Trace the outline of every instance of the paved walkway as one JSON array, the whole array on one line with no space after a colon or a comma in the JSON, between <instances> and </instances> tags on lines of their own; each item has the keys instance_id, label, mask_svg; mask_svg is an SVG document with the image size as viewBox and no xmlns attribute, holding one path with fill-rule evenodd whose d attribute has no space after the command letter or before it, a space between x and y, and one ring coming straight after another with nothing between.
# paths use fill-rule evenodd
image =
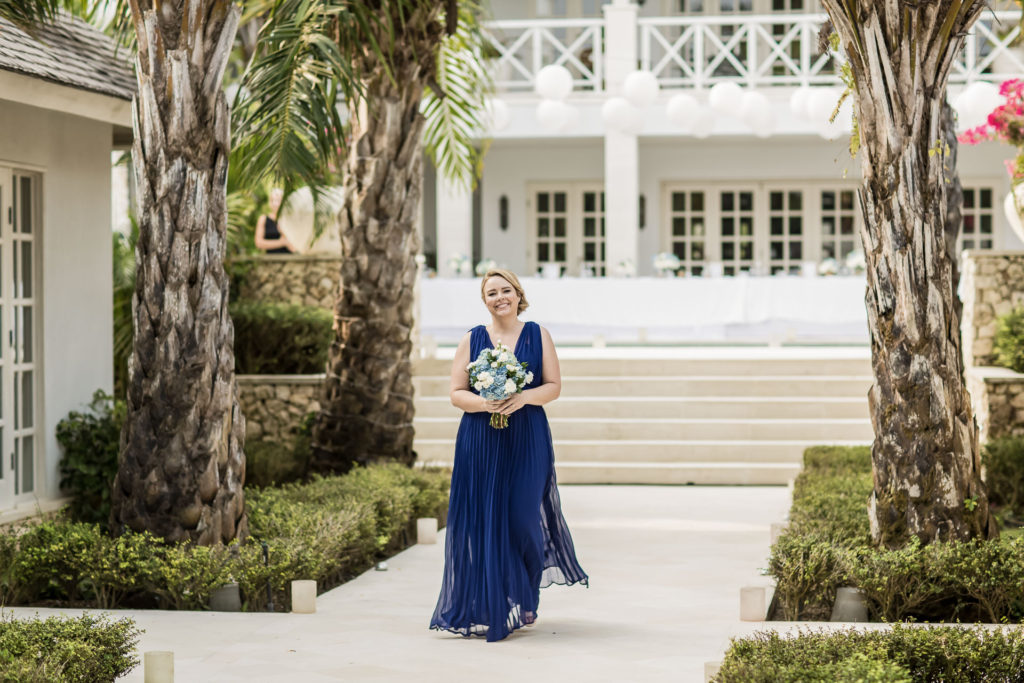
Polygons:
<instances>
[{"instance_id":1,"label":"paved walkway","mask_svg":"<svg viewBox=\"0 0 1024 683\"><path fill-rule=\"evenodd\" d=\"M790 502L786 487L563 486L563 508L576 543L578 557L591 578L591 588L553 586L542 592L538 623L496 643L426 630L437 596L443 561L443 545L416 546L391 559L388 572L369 572L319 597L316 615L127 611L145 631L139 650L173 650L178 683L204 682L439 681L467 680L581 683L595 681L703 681L703 662L721 658L731 636L751 633L762 625L739 622L739 586L757 582L769 550L769 524L784 518ZM63 611L15 607L17 616L46 615ZM143 681L142 665L124 680Z\"/></svg>"}]
</instances>

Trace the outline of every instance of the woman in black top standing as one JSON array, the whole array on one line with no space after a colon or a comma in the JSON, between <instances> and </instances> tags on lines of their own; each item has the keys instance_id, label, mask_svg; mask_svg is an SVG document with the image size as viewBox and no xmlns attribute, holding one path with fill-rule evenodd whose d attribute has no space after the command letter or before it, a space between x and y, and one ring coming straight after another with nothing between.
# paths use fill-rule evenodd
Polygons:
<instances>
[{"instance_id":1,"label":"woman in black top standing","mask_svg":"<svg viewBox=\"0 0 1024 683\"><path fill-rule=\"evenodd\" d=\"M279 231L277 221L278 212L282 203L283 191L279 188L273 188L270 193L268 199L269 212L260 216L257 223L255 235L255 247L271 254L293 253L295 249L288 239Z\"/></svg>"}]
</instances>

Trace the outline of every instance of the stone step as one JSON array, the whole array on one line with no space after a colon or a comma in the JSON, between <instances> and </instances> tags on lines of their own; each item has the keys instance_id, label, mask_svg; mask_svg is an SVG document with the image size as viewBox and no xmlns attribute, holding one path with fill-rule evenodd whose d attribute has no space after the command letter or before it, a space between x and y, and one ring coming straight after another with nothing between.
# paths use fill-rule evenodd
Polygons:
<instances>
[{"instance_id":1,"label":"stone step","mask_svg":"<svg viewBox=\"0 0 1024 683\"><path fill-rule=\"evenodd\" d=\"M624 440L612 441L563 439L555 442L555 455L557 463L582 462L615 463L626 465L640 462L655 463L678 463L701 462L744 464L761 463L791 463L798 466L807 447L824 444L847 445L866 445L868 440L788 440L784 441L748 440ZM424 461L453 463L455 439L417 438L413 444L419 459Z\"/></svg>"},{"instance_id":2,"label":"stone step","mask_svg":"<svg viewBox=\"0 0 1024 683\"><path fill-rule=\"evenodd\" d=\"M710 376L697 375L693 376L624 376L620 377L600 376L562 376L562 397L608 397L610 401L619 396L649 397L662 396L779 396L802 397L865 397L872 382L871 376ZM422 376L413 378L417 396L448 396L450 392L450 378L446 376Z\"/></svg>"},{"instance_id":3,"label":"stone step","mask_svg":"<svg viewBox=\"0 0 1024 683\"><path fill-rule=\"evenodd\" d=\"M689 418L733 418L737 419L826 418L844 419L851 418L869 419L867 398L863 395L859 397L724 397L720 396L692 397L563 397L545 406L549 418L670 418L683 416ZM451 405L449 397L445 396L415 397L416 417L445 417L459 419L463 411Z\"/></svg>"},{"instance_id":4,"label":"stone step","mask_svg":"<svg viewBox=\"0 0 1024 683\"><path fill-rule=\"evenodd\" d=\"M559 363L562 376L585 376L589 375L612 376L664 375L683 376L687 375L766 376L835 375L844 376L870 376L872 371L869 358L800 359L738 358L560 358ZM420 376L449 376L452 362L449 358L418 359L414 364L414 374Z\"/></svg>"},{"instance_id":5,"label":"stone step","mask_svg":"<svg viewBox=\"0 0 1024 683\"><path fill-rule=\"evenodd\" d=\"M836 440L860 440L866 442L873 438L871 423L866 419L763 419L665 418L561 418L551 417L550 422L553 437L557 446L568 440L597 440L617 442L624 440L677 440L681 441L736 440L773 441L815 440L821 442ZM443 417L417 417L414 423L417 439L454 439L458 430L459 418Z\"/></svg>"},{"instance_id":6,"label":"stone step","mask_svg":"<svg viewBox=\"0 0 1024 683\"><path fill-rule=\"evenodd\" d=\"M591 462L556 462L556 475L560 484L665 484L684 485L688 484L705 485L785 485L796 477L800 468L800 464L787 462L743 463L693 462L683 463L634 462L622 463ZM421 461L421 465L451 466L450 461L431 463Z\"/></svg>"}]
</instances>

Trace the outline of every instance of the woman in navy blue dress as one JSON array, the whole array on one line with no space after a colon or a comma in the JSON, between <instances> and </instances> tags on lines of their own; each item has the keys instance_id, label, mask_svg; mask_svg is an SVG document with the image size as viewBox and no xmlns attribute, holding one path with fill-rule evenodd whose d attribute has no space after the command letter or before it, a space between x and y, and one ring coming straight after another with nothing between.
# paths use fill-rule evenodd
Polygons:
<instances>
[{"instance_id":1,"label":"woman in navy blue dress","mask_svg":"<svg viewBox=\"0 0 1024 683\"><path fill-rule=\"evenodd\" d=\"M477 325L460 341L453 364L451 402L464 412L457 435L445 545L445 565L440 596L429 627L466 635L483 635L489 642L502 639L521 626L532 624L537 618L540 589L553 583L586 585L589 579L578 563L570 533L562 515L556 482L551 434L543 405L559 397L561 382L558 361L550 334L534 322L521 322L518 316L528 305L520 283L512 272L499 269L489 271L482 280L482 298L492 318L491 326ZM504 401L488 401L470 388L467 366L484 349L500 343L507 345L534 376L523 391ZM489 423L492 412L508 415L509 427L495 430Z\"/></svg>"}]
</instances>

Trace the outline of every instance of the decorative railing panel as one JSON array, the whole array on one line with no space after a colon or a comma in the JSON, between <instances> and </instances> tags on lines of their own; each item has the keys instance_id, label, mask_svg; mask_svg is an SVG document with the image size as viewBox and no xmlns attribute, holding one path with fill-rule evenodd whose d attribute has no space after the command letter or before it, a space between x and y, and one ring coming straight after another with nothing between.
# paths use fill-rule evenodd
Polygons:
<instances>
[{"instance_id":1,"label":"decorative railing panel","mask_svg":"<svg viewBox=\"0 0 1024 683\"><path fill-rule=\"evenodd\" d=\"M638 57L641 68L654 72L663 88L708 87L716 83L729 80L756 87L836 84L839 57L819 46L819 30L827 20L827 14L781 14L643 18L638 20ZM604 87L606 36L602 19L545 19L488 22L486 29L496 86L501 92L532 91L536 75L545 65L564 65L573 75L575 91L601 91ZM966 39L964 50L952 66L952 83L1020 77L1024 72L1019 10L986 11Z\"/></svg>"},{"instance_id":2,"label":"decorative railing panel","mask_svg":"<svg viewBox=\"0 0 1024 683\"><path fill-rule=\"evenodd\" d=\"M568 69L573 76L575 90L599 91L603 89L604 45L604 22L600 20L567 19L536 20L494 21L486 24L486 35L494 56L493 73L497 89L507 91L528 91L533 89L535 76L545 65L560 65Z\"/></svg>"}]
</instances>

